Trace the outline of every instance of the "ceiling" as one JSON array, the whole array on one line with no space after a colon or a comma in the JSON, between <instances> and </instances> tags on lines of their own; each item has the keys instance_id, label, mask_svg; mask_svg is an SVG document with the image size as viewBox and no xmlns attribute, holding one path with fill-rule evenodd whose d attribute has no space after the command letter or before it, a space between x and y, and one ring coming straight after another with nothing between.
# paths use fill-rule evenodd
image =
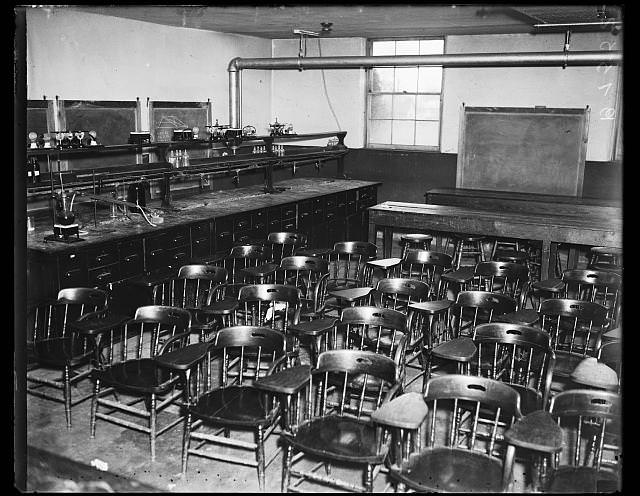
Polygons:
<instances>
[{"instance_id":1,"label":"ceiling","mask_svg":"<svg viewBox=\"0 0 640 496\"><path fill-rule=\"evenodd\" d=\"M80 6L60 7L166 25L207 30L273 39L298 38L292 31L298 29L321 32L323 23L332 23L330 31L321 33L323 37L361 37L368 38L434 36L453 34L529 33L537 31L533 24L548 23L600 22L604 18L609 21L621 21L621 8L616 6L606 6L603 17L602 6L593 5L583 6L572 5L562 6L454 5L392 4L330 5L232 6L215 7L205 6ZM602 30L603 26L573 28L577 30Z\"/></svg>"}]
</instances>

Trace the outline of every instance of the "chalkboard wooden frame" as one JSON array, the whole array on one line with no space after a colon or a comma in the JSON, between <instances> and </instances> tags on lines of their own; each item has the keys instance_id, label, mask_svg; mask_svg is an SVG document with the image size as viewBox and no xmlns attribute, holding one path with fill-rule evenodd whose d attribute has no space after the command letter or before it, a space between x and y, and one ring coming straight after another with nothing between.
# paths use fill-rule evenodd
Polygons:
<instances>
[{"instance_id":1,"label":"chalkboard wooden frame","mask_svg":"<svg viewBox=\"0 0 640 496\"><path fill-rule=\"evenodd\" d=\"M211 100L209 99L205 102L189 102L167 101L157 101L147 100L148 107L149 125L152 142L167 142L172 140L172 129L183 126L166 127L168 132L163 135L159 135L157 131L158 125L156 121L156 111L172 109L180 111L185 111L189 110L197 112L201 110L204 115L199 116L200 120L204 116L200 130L203 135L206 131L205 126L212 125L212 107ZM185 122L184 125L190 129L196 124L191 122Z\"/></svg>"},{"instance_id":2,"label":"chalkboard wooden frame","mask_svg":"<svg viewBox=\"0 0 640 496\"><path fill-rule=\"evenodd\" d=\"M457 163L456 188L492 189L530 193L562 195L578 197L582 195L588 131L589 107L581 109L536 107L529 108L515 107L462 107L460 123L460 142Z\"/></svg>"}]
</instances>

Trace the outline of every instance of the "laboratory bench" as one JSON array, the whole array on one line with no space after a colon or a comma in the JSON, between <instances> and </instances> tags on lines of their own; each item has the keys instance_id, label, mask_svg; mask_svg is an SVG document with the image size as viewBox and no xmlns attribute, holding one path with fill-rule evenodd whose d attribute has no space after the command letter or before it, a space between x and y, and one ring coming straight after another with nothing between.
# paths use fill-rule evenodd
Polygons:
<instances>
[{"instance_id":1,"label":"laboratory bench","mask_svg":"<svg viewBox=\"0 0 640 496\"><path fill-rule=\"evenodd\" d=\"M45 241L45 236L51 234L52 226L40 221L27 236L27 292L29 304L54 296L61 288L82 286L114 288L131 282L151 286L153 281L161 278L187 263L204 262L226 254L233 245L257 239L265 239L270 231L294 231L307 233L310 247L331 247L335 241L367 239L368 207L377 204L377 189L381 183L369 181L319 178L296 178L272 183L276 193L266 193L262 184L228 190L195 194L187 198L172 200L170 209L162 211L162 217L151 217L152 227L139 214L129 213L130 219L111 219L107 211L80 226L79 242ZM150 209L159 208L159 199L146 204Z\"/></svg>"}]
</instances>

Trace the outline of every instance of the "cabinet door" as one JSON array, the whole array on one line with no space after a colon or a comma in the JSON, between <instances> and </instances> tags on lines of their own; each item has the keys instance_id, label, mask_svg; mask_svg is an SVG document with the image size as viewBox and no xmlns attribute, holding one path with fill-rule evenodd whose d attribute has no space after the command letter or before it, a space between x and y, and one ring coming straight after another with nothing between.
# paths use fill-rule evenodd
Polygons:
<instances>
[{"instance_id":1,"label":"cabinet door","mask_svg":"<svg viewBox=\"0 0 640 496\"><path fill-rule=\"evenodd\" d=\"M217 218L214 223L215 227L215 235L214 252L228 252L233 245L233 216L226 216L228 217Z\"/></svg>"},{"instance_id":2,"label":"cabinet door","mask_svg":"<svg viewBox=\"0 0 640 496\"><path fill-rule=\"evenodd\" d=\"M58 256L59 278L59 289L71 287L84 287L88 284L87 276L86 254L75 251L74 252L66 253Z\"/></svg>"},{"instance_id":3,"label":"cabinet door","mask_svg":"<svg viewBox=\"0 0 640 496\"><path fill-rule=\"evenodd\" d=\"M195 259L204 258L211 254L211 232L209 220L204 222L200 222L191 226L190 230L191 238L192 257Z\"/></svg>"},{"instance_id":4,"label":"cabinet door","mask_svg":"<svg viewBox=\"0 0 640 496\"><path fill-rule=\"evenodd\" d=\"M120 274L122 278L127 278L143 274L144 270L143 257L143 247L141 239L136 239L119 243L118 247L120 267Z\"/></svg>"}]
</instances>

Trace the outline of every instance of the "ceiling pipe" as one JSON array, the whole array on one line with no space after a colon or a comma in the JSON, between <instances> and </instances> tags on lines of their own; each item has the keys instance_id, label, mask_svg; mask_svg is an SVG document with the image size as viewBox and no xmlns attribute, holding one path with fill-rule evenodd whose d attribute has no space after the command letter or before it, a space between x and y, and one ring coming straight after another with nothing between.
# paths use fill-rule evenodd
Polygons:
<instances>
[{"instance_id":1,"label":"ceiling pipe","mask_svg":"<svg viewBox=\"0 0 640 496\"><path fill-rule=\"evenodd\" d=\"M601 64L618 65L622 63L622 51L583 51L581 52L527 52L424 55L390 56L297 57L271 58L233 58L228 65L229 79L229 119L231 128L241 128L241 71L247 69L278 70L344 69L367 68L385 66L416 66L437 65L445 67L511 67L592 66Z\"/></svg>"}]
</instances>

